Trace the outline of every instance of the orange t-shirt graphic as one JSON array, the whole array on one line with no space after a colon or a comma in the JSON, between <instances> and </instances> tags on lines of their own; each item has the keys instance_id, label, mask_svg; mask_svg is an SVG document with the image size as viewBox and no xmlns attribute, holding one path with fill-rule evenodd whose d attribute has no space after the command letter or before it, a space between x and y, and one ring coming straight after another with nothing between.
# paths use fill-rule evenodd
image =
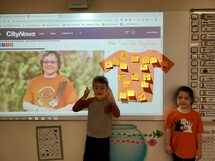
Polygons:
<instances>
[{"instance_id":1,"label":"orange t-shirt graphic","mask_svg":"<svg viewBox=\"0 0 215 161\"><path fill-rule=\"evenodd\" d=\"M100 62L100 65L105 72L107 72L115 67L118 67L118 100L121 100L123 102L135 101L140 102L152 102L153 91L154 75L154 68L160 68L166 73L171 69L174 63L158 51L156 50L149 50L142 52L129 52L121 50L112 54L104 60Z\"/></svg>"},{"instance_id":2,"label":"orange t-shirt graphic","mask_svg":"<svg viewBox=\"0 0 215 161\"><path fill-rule=\"evenodd\" d=\"M23 100L27 102L29 102L40 107L48 107L56 109L58 109L67 105L70 104L74 103L77 99L77 95L75 90L73 87L71 82L66 78L60 75L59 75L56 77L51 79L47 79L42 75L39 76L34 78L33 78L29 84L29 85ZM57 100L57 104L53 104L54 101L53 100L58 98L56 98L59 92L59 88L63 88L61 91L61 97ZM62 83L60 82L65 82L65 86L64 88L60 85Z\"/></svg>"},{"instance_id":3,"label":"orange t-shirt graphic","mask_svg":"<svg viewBox=\"0 0 215 161\"><path fill-rule=\"evenodd\" d=\"M192 109L189 113L184 114L179 112L177 108L174 108L174 109L170 111L165 121L165 127L171 129L171 144L173 152L174 153L178 156L182 158L191 158L195 157L197 148L197 134L201 134L205 131L204 130L203 124L200 116L198 112Z\"/></svg>"}]
</instances>

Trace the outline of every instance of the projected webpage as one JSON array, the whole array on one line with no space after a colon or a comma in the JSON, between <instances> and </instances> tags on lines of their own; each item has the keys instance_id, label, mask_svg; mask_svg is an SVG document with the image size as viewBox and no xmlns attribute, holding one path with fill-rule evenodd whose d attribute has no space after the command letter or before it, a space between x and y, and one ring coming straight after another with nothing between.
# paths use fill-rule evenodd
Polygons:
<instances>
[{"instance_id":1,"label":"projected webpage","mask_svg":"<svg viewBox=\"0 0 215 161\"><path fill-rule=\"evenodd\" d=\"M72 83L79 99L82 96L85 88L91 88L91 96L93 96L92 85L92 79L98 75L104 75L107 77L117 103L120 109L122 118L126 118L131 117L135 119L142 119L147 118L158 119L162 117L163 113L163 73L169 71L173 64L170 60L163 55L163 13L159 12L147 12L145 13L103 13L59 14L12 14L0 15L0 49L1 69L0 74L1 78L0 111L1 120L65 120L86 118L87 109L76 113L70 110L64 111L57 110L53 111L26 111L23 107L23 100L30 81L35 77L42 73L39 61L42 53L50 51L55 51L60 53L62 62L60 70L60 75L67 77ZM47 93L43 92L43 96Z\"/></svg>"}]
</instances>

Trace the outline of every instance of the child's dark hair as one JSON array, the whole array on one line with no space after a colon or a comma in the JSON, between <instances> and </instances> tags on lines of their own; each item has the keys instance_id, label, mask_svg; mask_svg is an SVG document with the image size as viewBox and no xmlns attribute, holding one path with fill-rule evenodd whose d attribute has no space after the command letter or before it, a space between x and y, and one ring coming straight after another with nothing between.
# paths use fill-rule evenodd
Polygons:
<instances>
[{"instance_id":1,"label":"child's dark hair","mask_svg":"<svg viewBox=\"0 0 215 161\"><path fill-rule=\"evenodd\" d=\"M194 100L194 93L192 89L190 87L186 86L182 86L178 88L175 94L175 98L177 98L179 94L179 92L183 91L189 93L189 95L191 99L191 106L193 104Z\"/></svg>"},{"instance_id":2,"label":"child's dark hair","mask_svg":"<svg viewBox=\"0 0 215 161\"><path fill-rule=\"evenodd\" d=\"M93 88L95 83L95 82L104 83L108 88L108 81L106 77L102 76L96 76L93 80Z\"/></svg>"}]
</instances>

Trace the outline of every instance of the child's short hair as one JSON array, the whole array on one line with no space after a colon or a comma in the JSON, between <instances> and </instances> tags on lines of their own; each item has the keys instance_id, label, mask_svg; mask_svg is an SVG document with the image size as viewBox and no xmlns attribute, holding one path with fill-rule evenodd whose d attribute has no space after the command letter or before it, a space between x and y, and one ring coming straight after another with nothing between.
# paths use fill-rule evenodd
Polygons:
<instances>
[{"instance_id":1,"label":"child's short hair","mask_svg":"<svg viewBox=\"0 0 215 161\"><path fill-rule=\"evenodd\" d=\"M96 76L93 80L93 88L96 81L97 82L105 84L107 88L109 86L108 83L108 79L104 76Z\"/></svg>"}]
</instances>

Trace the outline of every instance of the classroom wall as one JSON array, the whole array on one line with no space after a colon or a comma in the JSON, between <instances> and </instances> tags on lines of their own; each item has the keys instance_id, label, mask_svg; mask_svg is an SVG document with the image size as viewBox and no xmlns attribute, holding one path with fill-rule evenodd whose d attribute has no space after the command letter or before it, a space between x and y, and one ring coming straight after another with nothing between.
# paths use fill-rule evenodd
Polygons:
<instances>
[{"instance_id":1,"label":"classroom wall","mask_svg":"<svg viewBox=\"0 0 215 161\"><path fill-rule=\"evenodd\" d=\"M164 110L166 114L168 108L173 106L173 103L170 97L176 86L188 84L188 61L189 37L189 9L194 8L210 8L215 5L215 0L179 0L134 0L130 1L120 0L89 0L89 9L74 9L72 10L68 9L68 0L36 0L38 1L30 0L0 0L0 13L52 13L56 12L59 13L70 12L68 13L77 12L108 12L112 11L119 12L126 12L135 11L139 12L144 11L164 11L164 54L174 62L175 66L164 77L164 85L164 89L167 85L169 90L164 93ZM76 120L72 121L0 121L0 161L34 161L38 160L37 154L36 131L36 126L47 126L60 125L62 128L62 133L64 157L64 161L81 161L83 152L86 132L86 120ZM115 120L114 123L125 124L135 124L142 133L148 134L158 130L164 132L163 121L159 120ZM170 157L165 152L165 148L164 135L156 138L157 144L154 146L149 146L147 157L146 161L152 161L156 160L161 161L170 161Z\"/></svg>"},{"instance_id":2,"label":"classroom wall","mask_svg":"<svg viewBox=\"0 0 215 161\"><path fill-rule=\"evenodd\" d=\"M66 12L107 12L114 11L118 12L127 11L129 12L134 11L140 12L141 11L181 11L188 10L192 8L213 8L214 4L215 4L214 0L188 0L190 1L184 0L179 0L181 1L175 0L131 0L127 1L123 0L88 0L89 4L89 8L87 9L74 9L72 10L68 8L68 4L69 0L39 0L35 1L31 0L0 0L0 13L39 13Z\"/></svg>"}]
</instances>

